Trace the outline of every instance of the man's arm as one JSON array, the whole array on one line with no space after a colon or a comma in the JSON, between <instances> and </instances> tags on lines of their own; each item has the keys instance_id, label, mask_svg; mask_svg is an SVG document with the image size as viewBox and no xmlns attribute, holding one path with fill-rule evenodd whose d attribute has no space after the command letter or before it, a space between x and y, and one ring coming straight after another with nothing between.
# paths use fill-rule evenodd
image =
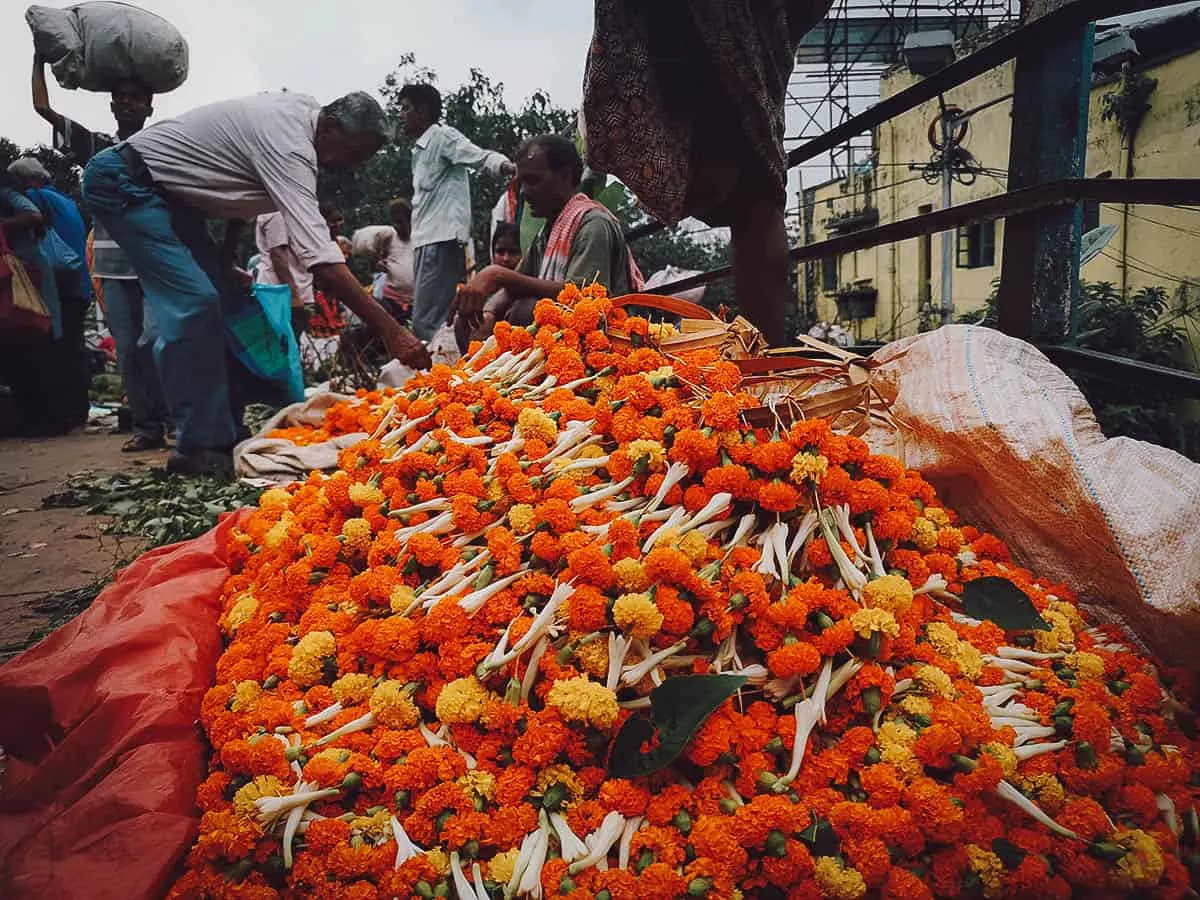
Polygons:
<instances>
[{"instance_id":1,"label":"man's arm","mask_svg":"<svg viewBox=\"0 0 1200 900\"><path fill-rule=\"evenodd\" d=\"M50 107L47 85L45 75L45 62L39 55L35 54L33 66L32 85L32 100L35 111L58 131L63 133L66 129L66 118Z\"/></svg>"},{"instance_id":2,"label":"man's arm","mask_svg":"<svg viewBox=\"0 0 1200 900\"><path fill-rule=\"evenodd\" d=\"M290 263L290 258L286 246L277 246L269 249L268 254L273 270L277 275L289 288L291 292L291 307L296 308L303 307L304 303L303 297L296 282Z\"/></svg>"},{"instance_id":3,"label":"man's arm","mask_svg":"<svg viewBox=\"0 0 1200 900\"><path fill-rule=\"evenodd\" d=\"M398 324L361 286L345 263L327 263L315 266L312 270L315 282L322 291L343 303L369 326L372 331L382 339L389 354L414 369L427 369L431 364L431 357L423 344L412 332Z\"/></svg>"},{"instance_id":4,"label":"man's arm","mask_svg":"<svg viewBox=\"0 0 1200 900\"><path fill-rule=\"evenodd\" d=\"M494 175L514 175L516 170L515 166L507 157L497 152L480 148L455 129L445 129L443 133L443 141L441 155L452 165L463 165L474 170L482 170Z\"/></svg>"}]
</instances>

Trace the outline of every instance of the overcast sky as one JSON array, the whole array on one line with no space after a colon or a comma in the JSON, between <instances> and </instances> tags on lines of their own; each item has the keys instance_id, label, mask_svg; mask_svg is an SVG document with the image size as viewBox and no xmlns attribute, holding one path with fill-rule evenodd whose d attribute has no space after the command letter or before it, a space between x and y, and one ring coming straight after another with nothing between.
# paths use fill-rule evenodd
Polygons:
<instances>
[{"instance_id":1,"label":"overcast sky","mask_svg":"<svg viewBox=\"0 0 1200 900\"><path fill-rule=\"evenodd\" d=\"M479 0L395 0L386 3L363 0L138 0L138 5L161 14L179 28L190 44L190 76L180 89L155 99L155 118L163 118L212 101L285 87L326 100L360 88L374 93L405 52L415 52L418 63L436 70L442 87L457 87L473 66L504 83L508 101L514 105L538 89L546 90L557 105L576 107L580 101L583 66L591 32L591 3L584 0L530 0L494 4ZM49 141L49 128L32 110L28 85L33 41L23 18L27 3L22 0L0 0L0 132L22 146ZM106 95L62 90L49 75L51 102L54 108L92 128L113 128ZM68 6L66 0L46 0L43 5Z\"/></svg>"}]
</instances>

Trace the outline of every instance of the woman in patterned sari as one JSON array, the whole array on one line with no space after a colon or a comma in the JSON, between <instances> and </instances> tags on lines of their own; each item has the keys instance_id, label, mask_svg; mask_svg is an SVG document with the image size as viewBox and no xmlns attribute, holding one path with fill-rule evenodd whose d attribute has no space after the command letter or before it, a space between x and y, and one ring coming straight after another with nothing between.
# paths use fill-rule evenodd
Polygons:
<instances>
[{"instance_id":1,"label":"woman in patterned sari","mask_svg":"<svg viewBox=\"0 0 1200 900\"><path fill-rule=\"evenodd\" d=\"M595 0L595 28L585 76L583 111L588 165L623 180L647 210L669 225L689 216L731 229L736 294L739 310L758 326L773 345L784 343L789 269L784 213L787 167L783 149L784 101L798 42L827 12L832 0Z\"/></svg>"}]
</instances>

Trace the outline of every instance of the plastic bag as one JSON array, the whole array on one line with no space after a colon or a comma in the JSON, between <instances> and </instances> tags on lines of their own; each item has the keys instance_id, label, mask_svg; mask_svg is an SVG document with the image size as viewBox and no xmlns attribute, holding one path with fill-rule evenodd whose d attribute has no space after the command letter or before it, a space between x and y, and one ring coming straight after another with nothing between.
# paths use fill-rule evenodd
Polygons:
<instances>
[{"instance_id":1,"label":"plastic bag","mask_svg":"<svg viewBox=\"0 0 1200 900\"><path fill-rule=\"evenodd\" d=\"M669 265L653 274L645 282L644 289L649 290L700 274L699 270L688 270ZM701 303L705 292L705 286L679 292L671 295L697 303Z\"/></svg>"},{"instance_id":2,"label":"plastic bag","mask_svg":"<svg viewBox=\"0 0 1200 900\"><path fill-rule=\"evenodd\" d=\"M458 345L453 326L444 323L434 335L429 344L428 348L433 364L452 366L461 358L461 352Z\"/></svg>"},{"instance_id":3,"label":"plastic bag","mask_svg":"<svg viewBox=\"0 0 1200 900\"><path fill-rule=\"evenodd\" d=\"M48 335L52 329L52 316L23 263L9 251L4 233L0 229L0 335L7 337Z\"/></svg>"},{"instance_id":4,"label":"plastic bag","mask_svg":"<svg viewBox=\"0 0 1200 900\"><path fill-rule=\"evenodd\" d=\"M195 790L206 771L208 750L195 724L203 695L211 685L222 646L218 626L221 587L229 573L222 547L239 517L236 513L197 539L148 552L119 574L82 615L0 669L0 743L8 755L6 772L0 782L0 893L8 900L85 897L89 900L136 900L161 897L176 875L176 868L196 835L199 813L195 807Z\"/></svg>"},{"instance_id":5,"label":"plastic bag","mask_svg":"<svg viewBox=\"0 0 1200 900\"><path fill-rule=\"evenodd\" d=\"M63 88L111 92L119 82L132 79L142 83L155 93L169 92L184 83L188 72L188 45L178 29L160 16L135 6L102 0L61 9L34 5L26 11L26 20L32 31L37 52L51 63L52 72Z\"/></svg>"}]
</instances>

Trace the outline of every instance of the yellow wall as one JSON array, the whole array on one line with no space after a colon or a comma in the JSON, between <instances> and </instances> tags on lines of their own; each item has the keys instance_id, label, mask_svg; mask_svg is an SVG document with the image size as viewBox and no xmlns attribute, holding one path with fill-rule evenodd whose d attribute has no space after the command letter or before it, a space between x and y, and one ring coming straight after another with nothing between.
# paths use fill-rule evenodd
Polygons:
<instances>
[{"instance_id":1,"label":"yellow wall","mask_svg":"<svg viewBox=\"0 0 1200 900\"><path fill-rule=\"evenodd\" d=\"M1102 206L1099 220L1122 227L1102 256L1087 264L1081 275L1086 280L1111 282L1131 288L1161 284L1174 294L1178 309L1195 308L1200 290L1200 212L1144 205L1130 207L1128 217L1121 206ZM1189 52L1145 71L1159 83L1150 100L1151 108L1136 135L1133 168L1135 177L1200 177L1200 52ZM932 151L926 131L938 114L938 102L931 101L878 127L873 139L879 155L870 202L879 209L881 224L916 215L923 204L938 210L942 205L940 181L930 186L908 164L928 162ZM879 293L875 317L849 327L860 340L889 340L916 333L919 324L920 238L848 254L839 262L842 286L867 278ZM1009 100L973 115L964 145L983 167L1007 171L1011 124ZM1120 87L1111 82L1093 88L1089 121L1088 176L1111 170L1114 178L1125 177L1126 152L1115 122L1101 120L1102 96ZM980 311L1001 269L1003 221L996 223L995 265L981 269L953 268L955 316ZM815 241L832 236L824 226L830 215L864 206L860 175L818 187L812 225ZM966 110L1012 91L1013 63L1006 64L948 92L946 102ZM973 186L953 185L952 202L957 204L1004 192L1005 182L981 174ZM931 243L931 297L935 315L941 303L941 236L933 235ZM818 269L815 300L819 320L830 322L837 320L836 296L823 293ZM907 87L916 79L905 70L897 70L881 79L881 99ZM1187 287L1165 276L1193 283ZM1121 261L1126 249L1128 266Z\"/></svg>"}]
</instances>

